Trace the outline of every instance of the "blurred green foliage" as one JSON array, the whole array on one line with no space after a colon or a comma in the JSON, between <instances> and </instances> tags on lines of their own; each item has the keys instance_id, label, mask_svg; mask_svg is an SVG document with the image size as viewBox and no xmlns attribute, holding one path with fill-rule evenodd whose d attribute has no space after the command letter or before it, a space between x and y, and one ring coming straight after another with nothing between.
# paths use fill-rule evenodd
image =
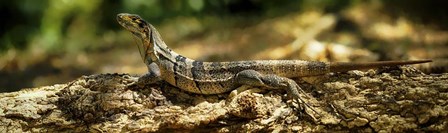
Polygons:
<instances>
[{"instance_id":1,"label":"blurred green foliage","mask_svg":"<svg viewBox=\"0 0 448 133\"><path fill-rule=\"evenodd\" d=\"M262 16L266 18L285 14L303 9L316 8L328 12L337 12L347 6L361 2L361 0L342 0L338 1L328 0L307 0L285 1L259 0L224 0L218 1L196 0L124 0L114 1L92 0L17 0L13 1L0 1L0 13L2 20L0 26L0 53L12 48L25 50L29 45L36 45L35 47L41 48L48 52L57 52L76 51L88 49L102 42L96 42L95 39L101 37L101 34L111 30L117 30L118 27L114 19L116 14L122 12L137 13L152 21L150 23L162 23L165 19L180 16L192 16L196 17L211 16L249 16L253 17ZM376 0L385 3L389 10L397 13L408 14L417 14L412 19L418 20L424 22L442 22L435 24L442 25L446 25L448 18L446 18L447 9L443 7L448 3L441 0L435 0L430 2L414 0L409 1L385 0Z\"/></svg>"},{"instance_id":2,"label":"blurred green foliage","mask_svg":"<svg viewBox=\"0 0 448 133\"><path fill-rule=\"evenodd\" d=\"M116 14L122 12L137 13L151 20L151 22L156 24L161 22L168 18L179 16L190 16L199 17L211 15L218 16L227 16L231 15L248 16L274 16L284 14L288 12L297 11L304 7L325 7L331 10L337 10L351 2L348 1L314 0L281 1L261 0L224 0L220 1L190 0L181 1L175 0L128 0L114 1L92 0L43 0L39 1L31 0L17 0L13 1L0 1L0 9L2 18L0 32L0 53L12 48L17 49L25 49L30 45L37 45L33 47L42 49L47 52L74 52L91 48L98 44L95 38L100 38L102 33L112 30L117 30L118 27L114 19Z\"/></svg>"},{"instance_id":3,"label":"blurred green foliage","mask_svg":"<svg viewBox=\"0 0 448 133\"><path fill-rule=\"evenodd\" d=\"M116 58L110 55L124 55L113 50L135 46L130 44L132 37L118 25L115 19L116 14L124 12L138 14L159 28L166 28L159 24L169 25L168 30L164 32L164 41L184 41L186 37L194 38L196 34L205 34L220 30L225 30L233 28L243 29L272 18L278 18L305 11L316 10L320 12L336 15L344 14L344 10L357 5L365 5L372 6L372 3L380 3L383 7L381 13L396 17L405 17L418 23L427 24L442 29L448 29L448 11L446 7L448 1L438 0L427 1L411 0L406 1L392 0L309 0L280 1L268 0L221 0L217 1L211 0L118 0L114 1L96 0L20 0L8 1L0 1L0 80L0 86L8 88L23 88L38 84L35 80L46 75L51 78L41 78L40 81L50 81L54 79L61 79L60 84L80 76L99 72L94 68L98 67L97 60L92 60L90 64L85 58L93 58L97 57L104 60ZM336 17L338 22L335 29L353 31L357 34L361 34L351 21L344 20L344 17ZM167 42L175 48L176 42ZM370 18L366 21L374 20L379 18ZM370 45L377 46L381 48L385 45ZM50 75L56 75L53 79Z\"/></svg>"},{"instance_id":4,"label":"blurred green foliage","mask_svg":"<svg viewBox=\"0 0 448 133\"><path fill-rule=\"evenodd\" d=\"M131 40L127 32L118 25L115 19L116 14L124 12L139 14L151 23L157 26L162 23L170 25L168 35L163 36L171 40L182 41L183 37L206 30L220 30L214 27L230 27L235 26L242 27L254 24L262 20L297 12L303 9L315 8L321 10L336 11L340 8L347 5L351 1L335 2L328 0L308 0L286 1L256 0L224 0L218 1L196 0L120 0L116 1L94 0L17 0L13 1L0 1L0 80L0 87L15 89L47 84L62 83L83 75L95 73L100 64L96 61L89 62L86 58L93 58L97 57L103 60L113 59L121 53L112 50L125 49L135 45L128 45ZM107 55L101 52L113 51Z\"/></svg>"},{"instance_id":5,"label":"blurred green foliage","mask_svg":"<svg viewBox=\"0 0 448 133\"><path fill-rule=\"evenodd\" d=\"M6 49L12 48L16 48L23 49L26 45L30 37L38 32L41 18L42 18L43 9L47 7L46 1L22 0L15 1L0 1L0 12L1 17L0 26L0 51L4 51Z\"/></svg>"}]
</instances>

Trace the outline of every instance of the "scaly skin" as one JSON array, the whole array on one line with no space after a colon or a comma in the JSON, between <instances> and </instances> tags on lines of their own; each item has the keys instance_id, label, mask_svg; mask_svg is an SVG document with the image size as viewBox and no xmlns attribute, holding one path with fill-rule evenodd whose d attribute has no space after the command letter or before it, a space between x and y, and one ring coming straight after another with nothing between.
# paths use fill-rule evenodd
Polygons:
<instances>
[{"instance_id":1,"label":"scaly skin","mask_svg":"<svg viewBox=\"0 0 448 133\"><path fill-rule=\"evenodd\" d=\"M217 94L230 91L241 85L262 86L275 89L286 89L290 95L299 100L303 101L298 93L304 93L298 85L289 78L298 77L313 76L322 75L331 72L338 72L361 69L377 68L383 66L389 66L413 64L429 62L432 60L400 61L392 61L361 63L351 63L337 62L333 63L312 61L292 60L260 60L244 61L222 62L206 62L196 61L182 56L168 48L155 28L137 15L122 13L117 15L117 22L133 34L137 41L141 56L148 67L149 73L140 78L143 84L153 83L158 81L163 80L174 86L186 91L199 94Z\"/></svg>"}]
</instances>

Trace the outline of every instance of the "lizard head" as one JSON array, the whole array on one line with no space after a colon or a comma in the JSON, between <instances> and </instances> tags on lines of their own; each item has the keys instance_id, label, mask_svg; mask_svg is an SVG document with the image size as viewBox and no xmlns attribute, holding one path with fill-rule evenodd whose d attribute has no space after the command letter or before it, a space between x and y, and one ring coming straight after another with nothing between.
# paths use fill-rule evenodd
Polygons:
<instances>
[{"instance_id":1,"label":"lizard head","mask_svg":"<svg viewBox=\"0 0 448 133\"><path fill-rule=\"evenodd\" d=\"M119 24L129 31L134 35L140 38L147 38L149 34L150 30L149 24L139 16L135 14L134 14L121 13L117 15L117 20Z\"/></svg>"},{"instance_id":2,"label":"lizard head","mask_svg":"<svg viewBox=\"0 0 448 133\"><path fill-rule=\"evenodd\" d=\"M168 48L161 38L160 34L157 31L154 26L153 26L149 23L148 23L139 16L135 14L134 14L121 13L117 15L117 19L118 23L124 27L126 29L131 32L136 39L140 54L142 58L146 64L149 64L158 60L158 56L157 53L163 52L167 55L171 53L170 52L174 53ZM167 53L166 50L170 50ZM164 50L159 50L162 49Z\"/></svg>"},{"instance_id":3,"label":"lizard head","mask_svg":"<svg viewBox=\"0 0 448 133\"><path fill-rule=\"evenodd\" d=\"M156 60L156 58L152 56L150 56L154 54L154 49L153 51L155 41L154 36L155 35L157 35L152 32L156 32L152 25L148 23L139 16L135 14L121 13L117 15L117 19L118 23L124 27L126 29L131 32L136 39L137 45L139 49L140 54L145 63L149 63L155 60ZM149 57L147 56L150 55Z\"/></svg>"}]
</instances>

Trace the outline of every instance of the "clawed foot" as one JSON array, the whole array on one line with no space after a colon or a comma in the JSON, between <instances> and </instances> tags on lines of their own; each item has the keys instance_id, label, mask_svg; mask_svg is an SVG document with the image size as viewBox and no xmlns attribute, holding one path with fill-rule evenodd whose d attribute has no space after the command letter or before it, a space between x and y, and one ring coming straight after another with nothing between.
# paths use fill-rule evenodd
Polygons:
<instances>
[{"instance_id":1,"label":"clawed foot","mask_svg":"<svg viewBox=\"0 0 448 133\"><path fill-rule=\"evenodd\" d=\"M293 97L293 99L297 100L299 108L300 108L305 111L304 112L315 120L317 120L312 113L310 113L306 110L308 109L319 115L315 108L308 104L315 98L313 98L300 88L298 84L293 80L288 78L270 74L265 75L258 72L254 70L245 70L240 72L236 75L235 80L238 84L244 85L255 86L260 86L265 87L271 89L283 89L287 90L288 94L288 95ZM307 98L308 100L303 99L303 98Z\"/></svg>"}]
</instances>

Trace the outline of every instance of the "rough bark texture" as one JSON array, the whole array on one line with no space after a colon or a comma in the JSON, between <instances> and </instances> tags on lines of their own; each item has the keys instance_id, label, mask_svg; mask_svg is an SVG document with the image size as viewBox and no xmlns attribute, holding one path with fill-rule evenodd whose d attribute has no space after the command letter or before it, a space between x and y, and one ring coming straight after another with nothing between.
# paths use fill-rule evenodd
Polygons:
<instances>
[{"instance_id":1,"label":"rough bark texture","mask_svg":"<svg viewBox=\"0 0 448 133\"><path fill-rule=\"evenodd\" d=\"M308 99L309 104L316 108L315 111L301 109L294 100L289 100L284 91L278 90L271 91L253 87L244 86L230 93L217 95L200 95L187 93L164 83L141 87L133 85L137 78L126 74L102 74L82 77L70 83L22 90L18 92L0 94L0 132L87 132L120 132L131 131L150 132L183 131L228 132L263 131L326 132L331 131L354 132L427 132L431 131L448 132L448 119L447 115L448 107L448 74L434 75L426 75L411 67L405 67L396 68L386 68L364 72L358 71L352 71L345 73L330 74L317 78L306 78L313 85L298 79L297 81L314 99Z\"/></svg>"}]
</instances>

